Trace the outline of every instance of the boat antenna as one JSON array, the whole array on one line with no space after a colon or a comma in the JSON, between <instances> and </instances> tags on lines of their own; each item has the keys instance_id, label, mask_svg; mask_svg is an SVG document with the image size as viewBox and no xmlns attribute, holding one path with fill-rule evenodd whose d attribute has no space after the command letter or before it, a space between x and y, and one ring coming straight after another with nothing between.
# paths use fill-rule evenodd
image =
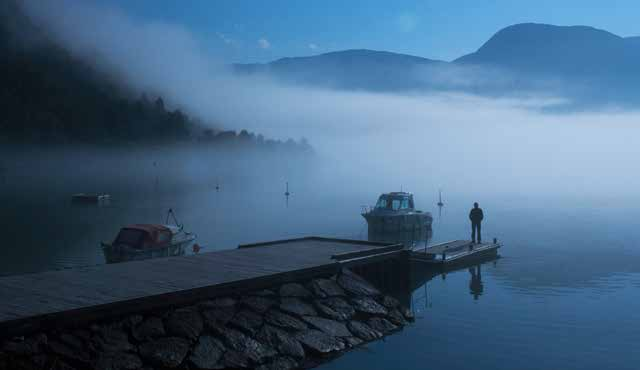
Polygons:
<instances>
[{"instance_id":1,"label":"boat antenna","mask_svg":"<svg viewBox=\"0 0 640 370\"><path fill-rule=\"evenodd\" d=\"M443 207L444 205L444 203L442 201L442 192L440 188L439 190L439 200L437 204L439 207Z\"/></svg>"},{"instance_id":2,"label":"boat antenna","mask_svg":"<svg viewBox=\"0 0 640 370\"><path fill-rule=\"evenodd\" d=\"M168 225L169 221L169 217L172 217L173 220L176 226L177 226L180 228L182 228L182 226L178 221L172 209L170 208L168 211L165 223L166 224Z\"/></svg>"}]
</instances>

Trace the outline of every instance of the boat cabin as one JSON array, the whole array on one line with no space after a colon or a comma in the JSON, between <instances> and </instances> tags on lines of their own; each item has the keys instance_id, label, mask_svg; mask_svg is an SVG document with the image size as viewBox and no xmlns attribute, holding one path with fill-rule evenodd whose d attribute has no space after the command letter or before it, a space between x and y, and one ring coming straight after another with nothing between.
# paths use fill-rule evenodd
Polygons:
<instances>
[{"instance_id":1,"label":"boat cabin","mask_svg":"<svg viewBox=\"0 0 640 370\"><path fill-rule=\"evenodd\" d=\"M163 247L170 245L177 228L168 225L148 224L135 224L122 228L113 243L113 245L126 245L133 248L140 249L149 249Z\"/></svg>"},{"instance_id":2,"label":"boat cabin","mask_svg":"<svg viewBox=\"0 0 640 370\"><path fill-rule=\"evenodd\" d=\"M401 211L404 210L409 211L414 209L413 194L404 192L392 192L390 193L386 193L381 195L376 203L375 210Z\"/></svg>"}]
</instances>

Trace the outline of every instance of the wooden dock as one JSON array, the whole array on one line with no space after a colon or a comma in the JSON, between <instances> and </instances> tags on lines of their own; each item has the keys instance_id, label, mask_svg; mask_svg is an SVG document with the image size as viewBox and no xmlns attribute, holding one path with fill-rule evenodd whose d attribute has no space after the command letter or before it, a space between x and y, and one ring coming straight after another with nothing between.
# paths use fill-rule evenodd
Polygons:
<instances>
[{"instance_id":1,"label":"wooden dock","mask_svg":"<svg viewBox=\"0 0 640 370\"><path fill-rule=\"evenodd\" d=\"M502 245L496 241L495 243L485 243L475 244L468 240L455 240L424 248L417 248L412 250L411 255L411 259L417 261L437 265L442 265L458 263L479 258L483 258L488 256L497 255L497 251Z\"/></svg>"},{"instance_id":2,"label":"wooden dock","mask_svg":"<svg viewBox=\"0 0 640 370\"><path fill-rule=\"evenodd\" d=\"M335 274L341 267L362 268L368 264L374 264L392 259L408 259L408 254L401 244L397 244L311 237L239 246L238 249L220 251L188 256L164 258L11 276L0 277L0 336L19 335L53 327L81 324L94 320L130 313L188 304L212 297L263 288L277 284L328 274Z\"/></svg>"}]
</instances>

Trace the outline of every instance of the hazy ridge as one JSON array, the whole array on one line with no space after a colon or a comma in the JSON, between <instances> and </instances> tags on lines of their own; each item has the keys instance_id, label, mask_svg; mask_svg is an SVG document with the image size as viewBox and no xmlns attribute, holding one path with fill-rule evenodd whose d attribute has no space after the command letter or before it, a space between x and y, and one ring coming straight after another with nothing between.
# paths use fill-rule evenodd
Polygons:
<instances>
[{"instance_id":1,"label":"hazy ridge","mask_svg":"<svg viewBox=\"0 0 640 370\"><path fill-rule=\"evenodd\" d=\"M277 80L331 88L378 91L417 90L455 91L476 93L482 95L499 95L517 94L527 91L562 96L590 104L632 103L638 100L640 96L635 87L640 80L640 73L637 66L640 61L640 37L624 38L596 28L584 26L557 26L544 24L524 23L507 27L499 31L476 51L450 62L434 60L402 54L369 50L347 50L306 57L286 58L263 64L237 64L233 67L238 73L253 75L267 75Z\"/></svg>"}]
</instances>

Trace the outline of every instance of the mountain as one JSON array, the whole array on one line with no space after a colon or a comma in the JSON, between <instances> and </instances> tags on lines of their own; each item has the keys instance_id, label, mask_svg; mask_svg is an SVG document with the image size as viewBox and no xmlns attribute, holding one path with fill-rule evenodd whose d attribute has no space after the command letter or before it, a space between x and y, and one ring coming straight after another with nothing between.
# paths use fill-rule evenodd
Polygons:
<instances>
[{"instance_id":1,"label":"mountain","mask_svg":"<svg viewBox=\"0 0 640 370\"><path fill-rule=\"evenodd\" d=\"M306 57L294 57L284 58L265 64L237 64L233 66L237 73L249 75L265 75L288 82L325 87L347 89L380 90L401 90L417 88L423 86L422 82L414 77L424 68L445 63L443 62L409 55L362 49L355 49L328 53Z\"/></svg>"},{"instance_id":2,"label":"mountain","mask_svg":"<svg viewBox=\"0 0 640 370\"><path fill-rule=\"evenodd\" d=\"M235 70L245 74L267 75L282 81L325 87L382 91L392 91L418 89L454 90L492 95L543 91L548 94L562 95L589 103L628 102L640 101L640 93L637 89L640 79L640 37L621 37L606 31L586 26L557 26L544 24L524 23L507 27L499 31L475 52L461 57L450 63L407 55L367 50L350 50L298 58L284 58L267 64L235 65Z\"/></svg>"},{"instance_id":3,"label":"mountain","mask_svg":"<svg viewBox=\"0 0 640 370\"><path fill-rule=\"evenodd\" d=\"M602 83L612 86L629 88L629 82L639 80L640 44L639 38L624 38L599 29L583 26L557 26L542 24L527 23L514 25L500 30L475 52L464 56L454 61L456 64L497 67L519 75L529 75L533 78L557 78L577 83Z\"/></svg>"}]
</instances>

